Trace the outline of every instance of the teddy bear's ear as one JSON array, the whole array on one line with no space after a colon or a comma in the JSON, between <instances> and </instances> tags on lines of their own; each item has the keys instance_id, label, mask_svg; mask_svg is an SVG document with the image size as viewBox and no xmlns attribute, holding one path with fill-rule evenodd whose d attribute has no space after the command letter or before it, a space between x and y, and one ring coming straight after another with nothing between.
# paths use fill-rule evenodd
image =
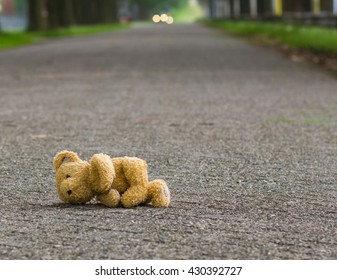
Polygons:
<instances>
[{"instance_id":1,"label":"teddy bear's ear","mask_svg":"<svg viewBox=\"0 0 337 280\"><path fill-rule=\"evenodd\" d=\"M101 193L107 192L111 187L111 185L115 176L115 170L113 165L112 160L108 155L102 154L96 154L94 155L93 155L90 161L90 181L96 192Z\"/></svg>"},{"instance_id":2,"label":"teddy bear's ear","mask_svg":"<svg viewBox=\"0 0 337 280\"><path fill-rule=\"evenodd\" d=\"M63 163L70 162L76 162L81 160L75 152L67 151L62 151L55 155L53 162L54 168L56 171Z\"/></svg>"}]
</instances>

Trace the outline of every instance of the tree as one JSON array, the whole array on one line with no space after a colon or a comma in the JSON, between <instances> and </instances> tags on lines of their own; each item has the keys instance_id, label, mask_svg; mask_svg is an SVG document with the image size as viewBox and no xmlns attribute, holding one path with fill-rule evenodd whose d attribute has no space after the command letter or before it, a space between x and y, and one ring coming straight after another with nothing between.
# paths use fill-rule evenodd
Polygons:
<instances>
[{"instance_id":1,"label":"tree","mask_svg":"<svg viewBox=\"0 0 337 280\"><path fill-rule=\"evenodd\" d=\"M60 0L56 1L58 5L57 4L58 11L57 11L59 26L64 27L68 27L74 24L75 23L74 20L73 5L71 0Z\"/></svg>"},{"instance_id":2,"label":"tree","mask_svg":"<svg viewBox=\"0 0 337 280\"><path fill-rule=\"evenodd\" d=\"M29 21L28 30L32 31L36 31L46 29L47 25L46 19L48 15L47 13L45 2L44 0L29 0L28 15L29 13Z\"/></svg>"},{"instance_id":3,"label":"tree","mask_svg":"<svg viewBox=\"0 0 337 280\"><path fill-rule=\"evenodd\" d=\"M47 29L53 29L61 27L68 27L75 24L78 25L88 24L86 25L101 23L109 23L118 21L118 0L28 0L29 8L29 31L35 31Z\"/></svg>"},{"instance_id":4,"label":"tree","mask_svg":"<svg viewBox=\"0 0 337 280\"><path fill-rule=\"evenodd\" d=\"M104 23L108 23L115 22L119 19L117 19L118 9L117 1L105 0L100 0L96 3L98 3L98 10L100 21L100 22Z\"/></svg>"}]
</instances>

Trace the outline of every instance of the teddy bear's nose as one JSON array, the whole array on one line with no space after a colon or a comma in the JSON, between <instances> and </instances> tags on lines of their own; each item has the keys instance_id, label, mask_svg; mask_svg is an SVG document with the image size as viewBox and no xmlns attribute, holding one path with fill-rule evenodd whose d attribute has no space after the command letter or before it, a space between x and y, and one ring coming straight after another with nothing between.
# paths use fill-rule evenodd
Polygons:
<instances>
[{"instance_id":1,"label":"teddy bear's nose","mask_svg":"<svg viewBox=\"0 0 337 280\"><path fill-rule=\"evenodd\" d=\"M69 189L67 192L68 195L71 195L72 193L71 189L70 191Z\"/></svg>"}]
</instances>

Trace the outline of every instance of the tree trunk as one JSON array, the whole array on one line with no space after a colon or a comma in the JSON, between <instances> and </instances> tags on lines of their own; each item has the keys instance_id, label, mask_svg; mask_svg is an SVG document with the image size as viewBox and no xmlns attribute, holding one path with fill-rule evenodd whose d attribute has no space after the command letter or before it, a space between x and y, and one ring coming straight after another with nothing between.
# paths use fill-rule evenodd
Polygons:
<instances>
[{"instance_id":1,"label":"tree trunk","mask_svg":"<svg viewBox=\"0 0 337 280\"><path fill-rule=\"evenodd\" d=\"M46 29L47 25L47 21L48 13L46 8L46 4L45 0L29 0L28 3L29 6L28 11L29 22L28 29L30 31L38 31Z\"/></svg>"},{"instance_id":2,"label":"tree trunk","mask_svg":"<svg viewBox=\"0 0 337 280\"><path fill-rule=\"evenodd\" d=\"M118 21L118 5L117 0L105 0L105 2L108 2L107 11L107 18L109 23L116 22Z\"/></svg>"},{"instance_id":3,"label":"tree trunk","mask_svg":"<svg viewBox=\"0 0 337 280\"><path fill-rule=\"evenodd\" d=\"M84 20L83 9L83 1L79 0L72 0L72 6L74 18L74 23L77 25L79 25L83 24Z\"/></svg>"},{"instance_id":4,"label":"tree trunk","mask_svg":"<svg viewBox=\"0 0 337 280\"><path fill-rule=\"evenodd\" d=\"M59 18L58 17L59 26L64 27L68 27L74 24L73 8L72 1L70 0L58 0L58 9L57 13Z\"/></svg>"},{"instance_id":5,"label":"tree trunk","mask_svg":"<svg viewBox=\"0 0 337 280\"><path fill-rule=\"evenodd\" d=\"M53 0L45 0L47 1L48 17L48 28L50 29L54 29L59 27L59 23L58 18L59 20L58 11L57 2Z\"/></svg>"}]
</instances>

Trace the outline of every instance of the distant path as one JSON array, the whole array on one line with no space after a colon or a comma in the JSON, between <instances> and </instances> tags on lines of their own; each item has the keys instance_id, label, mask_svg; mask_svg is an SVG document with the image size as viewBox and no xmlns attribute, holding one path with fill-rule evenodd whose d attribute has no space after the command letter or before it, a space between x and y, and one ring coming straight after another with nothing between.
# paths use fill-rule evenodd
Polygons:
<instances>
[{"instance_id":1,"label":"distant path","mask_svg":"<svg viewBox=\"0 0 337 280\"><path fill-rule=\"evenodd\" d=\"M132 29L86 37L56 40L37 45L0 52L0 259L114 259L337 259L336 220L337 154L337 82L333 77L306 64L297 64L287 60L280 55L197 25L141 25ZM56 195L52 159L55 153L64 149L77 151L82 158L89 159L93 153L103 152L115 156L138 156L148 161L150 177L167 179L172 192L172 205L167 209L140 207L133 209L111 209L95 204L74 207L60 203Z\"/></svg>"}]
</instances>

